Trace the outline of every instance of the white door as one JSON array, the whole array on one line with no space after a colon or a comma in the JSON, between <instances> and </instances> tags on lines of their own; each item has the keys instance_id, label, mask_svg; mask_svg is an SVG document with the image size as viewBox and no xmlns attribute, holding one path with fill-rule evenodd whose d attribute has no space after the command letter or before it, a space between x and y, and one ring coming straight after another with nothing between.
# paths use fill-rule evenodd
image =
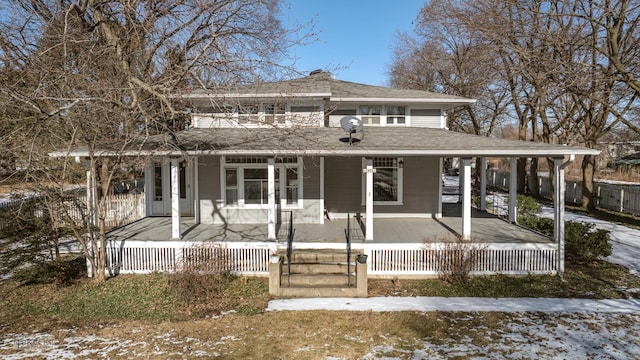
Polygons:
<instances>
[{"instance_id":1,"label":"white door","mask_svg":"<svg viewBox=\"0 0 640 360\"><path fill-rule=\"evenodd\" d=\"M156 216L171 215L171 187L170 162L165 162L161 163L154 163L151 169L151 215ZM193 188L192 184L193 180L193 169L184 162L179 162L179 182L180 204L180 211L181 215L189 216L193 216Z\"/></svg>"}]
</instances>

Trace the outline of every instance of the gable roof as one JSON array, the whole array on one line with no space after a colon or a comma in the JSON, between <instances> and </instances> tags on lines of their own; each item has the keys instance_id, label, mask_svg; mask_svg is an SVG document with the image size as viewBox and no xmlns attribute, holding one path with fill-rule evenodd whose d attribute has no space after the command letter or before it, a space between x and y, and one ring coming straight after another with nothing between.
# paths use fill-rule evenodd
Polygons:
<instances>
[{"instance_id":1,"label":"gable roof","mask_svg":"<svg viewBox=\"0 0 640 360\"><path fill-rule=\"evenodd\" d=\"M349 135L340 128L308 128L252 129L238 128L194 129L178 132L175 136L163 135L156 135L133 144L125 153L132 156L227 155L253 155L284 156L288 155L309 156L427 156L450 157L474 157L478 156L495 157L515 156L520 157L559 157L570 155L599 154L598 150L581 147L572 147L561 145L492 138L455 132L442 129L426 128L380 127L366 128L364 132L355 136L363 140L351 146L342 140ZM87 156L86 150L79 149L69 153L57 153L52 156ZM105 149L96 155L103 156L115 155L118 153Z\"/></svg>"},{"instance_id":2,"label":"gable roof","mask_svg":"<svg viewBox=\"0 0 640 360\"><path fill-rule=\"evenodd\" d=\"M475 99L420 90L400 89L362 84L333 79L329 73L316 73L302 78L277 82L268 82L230 88L206 90L201 89L174 96L178 98L190 99L225 98L271 98L304 97L320 98L335 102L382 103L421 103L445 105L446 108L474 103Z\"/></svg>"}]
</instances>

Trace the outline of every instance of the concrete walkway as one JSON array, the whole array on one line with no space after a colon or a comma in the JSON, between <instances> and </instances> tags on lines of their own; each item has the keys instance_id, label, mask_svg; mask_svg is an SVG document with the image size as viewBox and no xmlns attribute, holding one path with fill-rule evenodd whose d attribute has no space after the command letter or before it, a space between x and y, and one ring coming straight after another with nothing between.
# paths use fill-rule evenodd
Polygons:
<instances>
[{"instance_id":1,"label":"concrete walkway","mask_svg":"<svg viewBox=\"0 0 640 360\"><path fill-rule=\"evenodd\" d=\"M371 298L308 298L271 300L268 305L266 311L297 311L320 310L349 311L373 311L377 312L398 311L415 311L428 312L435 311L458 312L542 312L546 313L567 312L575 313L581 312L640 314L640 299L610 300L539 298L455 298L433 297L373 297Z\"/></svg>"}]
</instances>

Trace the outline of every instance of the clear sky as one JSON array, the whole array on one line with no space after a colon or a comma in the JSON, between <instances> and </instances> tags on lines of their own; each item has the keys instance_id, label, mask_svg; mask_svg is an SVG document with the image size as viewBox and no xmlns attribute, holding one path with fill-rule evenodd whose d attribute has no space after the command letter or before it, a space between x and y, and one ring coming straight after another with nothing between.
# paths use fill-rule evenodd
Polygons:
<instances>
[{"instance_id":1,"label":"clear sky","mask_svg":"<svg viewBox=\"0 0 640 360\"><path fill-rule=\"evenodd\" d=\"M296 48L293 53L298 59L296 66L299 71L307 73L315 69L330 69L337 79L373 85L386 85L388 68L392 61L392 51L398 31L407 32L412 31L414 21L425 2L424 0L288 0L283 3L283 23L290 26L295 23L306 23L315 17L319 41L312 44Z\"/></svg>"}]
</instances>

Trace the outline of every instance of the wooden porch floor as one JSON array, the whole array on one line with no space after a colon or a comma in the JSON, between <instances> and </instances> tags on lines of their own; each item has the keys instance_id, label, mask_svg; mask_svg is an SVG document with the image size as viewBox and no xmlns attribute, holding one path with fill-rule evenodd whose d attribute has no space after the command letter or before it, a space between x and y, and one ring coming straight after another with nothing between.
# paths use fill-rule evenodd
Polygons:
<instances>
[{"instance_id":1,"label":"wooden porch floor","mask_svg":"<svg viewBox=\"0 0 640 360\"><path fill-rule=\"evenodd\" d=\"M450 208L442 219L406 218L374 218L374 243L408 243L441 242L453 239L455 233L461 233L462 220L454 208ZM215 241L242 242L265 242L267 238L267 224L233 224L219 225L203 224L195 225L194 218L187 217L181 219L182 240L198 242ZM491 243L552 243L551 239L507 222L493 215L474 211L472 215L471 227L472 237L480 242ZM109 233L110 240L118 240L169 241L171 232L171 217L149 217L114 230ZM337 219L320 224L294 224L295 233L294 242L299 243L345 243L346 219ZM358 227L352 230L352 240L354 244L364 243L364 236ZM278 233L278 242L287 242L287 227L284 223Z\"/></svg>"}]
</instances>

